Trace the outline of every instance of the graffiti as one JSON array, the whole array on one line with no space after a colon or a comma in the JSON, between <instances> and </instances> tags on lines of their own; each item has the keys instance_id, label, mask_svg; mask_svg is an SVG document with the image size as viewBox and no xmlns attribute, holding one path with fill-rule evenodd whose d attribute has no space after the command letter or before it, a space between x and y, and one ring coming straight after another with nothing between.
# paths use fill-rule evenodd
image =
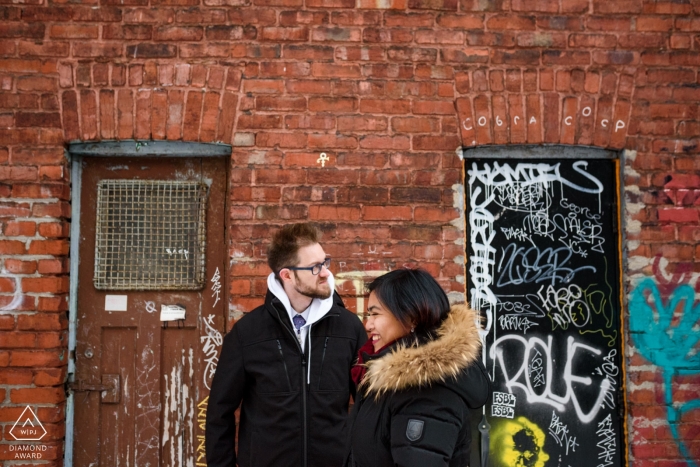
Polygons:
<instances>
[{"instance_id":1,"label":"graffiti","mask_svg":"<svg viewBox=\"0 0 700 467\"><path fill-rule=\"evenodd\" d=\"M217 267L213 277L210 281L212 284L211 288L212 292L212 297L215 297L215 301L211 308L214 308L220 299L220 292L221 288L219 268Z\"/></svg>"},{"instance_id":2,"label":"graffiti","mask_svg":"<svg viewBox=\"0 0 700 467\"><path fill-rule=\"evenodd\" d=\"M590 354L600 355L602 351L587 345L576 342L571 335L567 340L567 354L564 371L561 376L567 392L562 396L555 394L552 390L553 370L554 360L552 354L552 336L548 337L547 343L536 337L527 340L519 335L507 334L496 340L489 350L490 358L497 360L504 374L506 387L511 391L515 388L520 389L526 396L530 404L539 403L549 405L560 411L564 411L568 403L572 404L580 421L585 424L593 420L598 412L609 388L609 383L606 378L601 381L599 393L595 402L588 413L584 413L574 385L592 386L592 379L588 377L583 377L573 373L573 362L578 351L582 352L581 358L590 358ZM545 386L543 392L539 393L534 391L528 368L529 357L535 346L542 348L544 352L543 358L546 364L545 375ZM509 374L507 368L513 365L505 365L504 352L502 347L505 342L516 342L522 344L522 351L516 353L522 356L522 363L513 376ZM509 356L512 362L513 352L509 352Z\"/></svg>"},{"instance_id":3,"label":"graffiti","mask_svg":"<svg viewBox=\"0 0 700 467\"><path fill-rule=\"evenodd\" d=\"M478 205L476 201L481 193L481 188L476 188L472 194L470 202L471 211L469 216L470 228L470 242L473 252L470 258L471 265L469 271L471 281L474 285L470 292L470 304L485 313L486 318L483 333L488 333L492 327L494 312L493 308L497 300L490 288L492 281L492 275L491 270L495 263L495 257L496 249L490 246L494 237L493 226L494 216L485 208L494 199L494 195L487 195L485 200Z\"/></svg>"},{"instance_id":4,"label":"graffiti","mask_svg":"<svg viewBox=\"0 0 700 467\"><path fill-rule=\"evenodd\" d=\"M542 304L547 309L550 318L553 324L553 331L558 326L566 330L570 324L578 328L581 328L587 325L590 319L590 310L584 298L584 294L580 287L575 284L557 289L550 285L547 289L545 295L542 294L544 286L541 286L537 294L540 299Z\"/></svg>"},{"instance_id":5,"label":"graffiti","mask_svg":"<svg viewBox=\"0 0 700 467\"><path fill-rule=\"evenodd\" d=\"M617 351L616 349L611 349L607 356L603 357L603 364L595 369L598 375L602 375L610 384L608 391L605 397L605 403L608 408L614 409L616 405L615 400L616 389L619 369L616 363Z\"/></svg>"},{"instance_id":6,"label":"graffiti","mask_svg":"<svg viewBox=\"0 0 700 467\"><path fill-rule=\"evenodd\" d=\"M469 236L467 251L470 264L468 283L471 304L480 310L485 319L483 358L493 380L494 398L485 408L484 415L491 425L489 464L505 467L544 465L551 455L552 466L598 465L598 450L580 449L597 444L596 424L609 414L614 427L622 423L622 415L616 406L621 386L621 343L618 338L620 304L618 290L617 248L614 170L611 163L568 160L554 161L542 159L524 163L477 159L470 164L467 197ZM509 394L518 400L517 406L501 403L505 398L496 394ZM621 465L621 454L617 450L613 455L615 465ZM510 437L498 431L508 426ZM621 434L618 429L615 441L619 446ZM483 444L485 431L480 429Z\"/></svg>"},{"instance_id":7,"label":"graffiti","mask_svg":"<svg viewBox=\"0 0 700 467\"><path fill-rule=\"evenodd\" d=\"M499 127L503 126L509 118L496 114L493 119L486 116L480 116L474 120L470 117L461 121L461 127L465 130L469 131L474 130L474 126L485 127L490 122ZM532 125L537 123L537 119L532 115L528 120L525 116L519 115L513 115L511 120L513 127ZM597 124L604 128L614 128L615 134L626 127L625 121L619 119L614 122L614 127L610 119L601 119ZM567 115L560 121L566 126L570 126L574 125L574 115ZM593 116L593 110L590 106L586 106L581 111L581 116L588 118Z\"/></svg>"},{"instance_id":8,"label":"graffiti","mask_svg":"<svg viewBox=\"0 0 700 467\"><path fill-rule=\"evenodd\" d=\"M597 446L600 450L598 457L602 462L596 467L607 467L614 464L613 463L616 452L616 440L617 436L614 430L610 414L608 414L603 420L598 423L598 428L596 432L598 439Z\"/></svg>"},{"instance_id":9,"label":"graffiti","mask_svg":"<svg viewBox=\"0 0 700 467\"><path fill-rule=\"evenodd\" d=\"M501 273L496 284L500 287L511 285L515 285L548 281L553 285L560 283L567 283L573 280L576 274L582 271L589 270L595 274L595 267L588 265L572 268L566 266L572 255L571 249L566 247L553 248L548 247L541 251L537 246L526 247L510 243L502 252L497 271Z\"/></svg>"},{"instance_id":10,"label":"graffiti","mask_svg":"<svg viewBox=\"0 0 700 467\"><path fill-rule=\"evenodd\" d=\"M528 370L528 375L530 380L533 384L533 388L536 388L545 385L545 377L543 369L543 363L542 354L535 348L533 348L534 354L532 357Z\"/></svg>"},{"instance_id":11,"label":"graffiti","mask_svg":"<svg viewBox=\"0 0 700 467\"><path fill-rule=\"evenodd\" d=\"M197 435L196 461L195 465L198 467L207 467L206 458L206 440L205 435ZM208 395L203 400L198 403L197 408L197 421L199 429L204 432L206 427L206 415L208 404Z\"/></svg>"},{"instance_id":12,"label":"graffiti","mask_svg":"<svg viewBox=\"0 0 700 467\"><path fill-rule=\"evenodd\" d=\"M494 392L492 398L493 403L492 408L491 415L497 417L514 418L514 409L516 405L516 398L513 394L498 392Z\"/></svg>"},{"instance_id":13,"label":"graffiti","mask_svg":"<svg viewBox=\"0 0 700 467\"><path fill-rule=\"evenodd\" d=\"M508 240L515 238L520 241L527 240L531 239L528 233L521 229L517 228L510 227L506 228L501 226L501 230L504 234Z\"/></svg>"},{"instance_id":14,"label":"graffiti","mask_svg":"<svg viewBox=\"0 0 700 467\"><path fill-rule=\"evenodd\" d=\"M568 203L563 198L560 203L562 206L569 209L569 213L565 216L559 212L553 216L553 225L564 235L557 240L568 246L575 252L585 257L589 253L583 248L590 245L590 249L600 253L604 253L603 246L605 239L601 236L602 232L602 225L600 221L600 215L596 214L591 214L589 208L581 208L573 204ZM587 219L581 220L578 216L584 215Z\"/></svg>"},{"instance_id":15,"label":"graffiti","mask_svg":"<svg viewBox=\"0 0 700 467\"><path fill-rule=\"evenodd\" d=\"M204 362L206 363L204 371L204 384L207 389L211 389L211 384L218 362L219 347L222 345L223 339L221 333L214 328L214 315L211 313L208 317L203 319L205 335L200 336L200 340L203 345L202 350L205 356Z\"/></svg>"},{"instance_id":16,"label":"graffiti","mask_svg":"<svg viewBox=\"0 0 700 467\"><path fill-rule=\"evenodd\" d=\"M156 307L155 302L151 301L146 301L145 304L146 308L145 308L147 313L151 314L156 312L157 311Z\"/></svg>"},{"instance_id":17,"label":"graffiti","mask_svg":"<svg viewBox=\"0 0 700 467\"><path fill-rule=\"evenodd\" d=\"M678 285L669 295L665 302L657 285L652 279L646 278L641 281L630 295L630 333L640 354L646 359L658 367L663 374L664 388L664 398L670 430L682 454L690 465L698 467L698 463L692 459L689 451L679 433L678 425L683 415L691 410L700 409L700 398L683 402L673 401L673 379L675 375L700 375L700 355L697 351L697 346L700 341L700 334L696 331L700 320L700 303L695 303L695 291L689 284Z\"/></svg>"},{"instance_id":18,"label":"graffiti","mask_svg":"<svg viewBox=\"0 0 700 467\"><path fill-rule=\"evenodd\" d=\"M569 433L569 429L567 425L561 422L559 418L553 410L551 420L549 427L549 434L552 435L558 445L565 447L565 454L569 455L569 448L571 452L575 452L575 448L579 445L576 441L576 437L570 437Z\"/></svg>"},{"instance_id":19,"label":"graffiti","mask_svg":"<svg viewBox=\"0 0 700 467\"><path fill-rule=\"evenodd\" d=\"M524 417L520 416L512 420L503 419L499 422L495 423L492 430L491 448L490 449L494 464L498 467L511 467L515 466L532 467L544 467L549 458L548 454L544 451L545 433L539 426Z\"/></svg>"},{"instance_id":20,"label":"graffiti","mask_svg":"<svg viewBox=\"0 0 700 467\"><path fill-rule=\"evenodd\" d=\"M501 315L498 320L500 325L501 329L505 330L514 331L519 331L526 335L528 329L533 326L537 326L539 324L530 320L526 317L523 317L515 315Z\"/></svg>"}]
</instances>

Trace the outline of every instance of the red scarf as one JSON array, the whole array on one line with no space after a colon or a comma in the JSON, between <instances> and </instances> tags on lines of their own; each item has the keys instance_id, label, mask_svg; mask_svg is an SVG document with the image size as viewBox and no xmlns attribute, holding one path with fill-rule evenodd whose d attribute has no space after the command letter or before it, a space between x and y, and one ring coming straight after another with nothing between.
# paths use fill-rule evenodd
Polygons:
<instances>
[{"instance_id":1,"label":"red scarf","mask_svg":"<svg viewBox=\"0 0 700 467\"><path fill-rule=\"evenodd\" d=\"M393 344L393 342L379 349L375 352L373 344L371 340L367 340L365 344L362 346L358 352L358 358L356 364L352 367L351 372L351 376L356 386L361 382L368 368L364 365L363 353L369 356L374 355L380 352L389 346Z\"/></svg>"}]
</instances>

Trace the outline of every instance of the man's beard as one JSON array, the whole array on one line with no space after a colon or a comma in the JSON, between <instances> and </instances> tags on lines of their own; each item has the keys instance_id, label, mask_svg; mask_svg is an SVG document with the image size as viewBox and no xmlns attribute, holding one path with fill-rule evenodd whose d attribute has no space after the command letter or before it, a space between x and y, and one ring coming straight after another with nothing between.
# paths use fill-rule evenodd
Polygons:
<instances>
[{"instance_id":1,"label":"man's beard","mask_svg":"<svg viewBox=\"0 0 700 467\"><path fill-rule=\"evenodd\" d=\"M325 283L328 287L328 291L325 292L318 290L318 287L312 287L304 285L299 279L299 278L294 270L295 276L297 280L298 285L294 285L296 292L307 297L314 299L326 299L333 295L327 280Z\"/></svg>"}]
</instances>

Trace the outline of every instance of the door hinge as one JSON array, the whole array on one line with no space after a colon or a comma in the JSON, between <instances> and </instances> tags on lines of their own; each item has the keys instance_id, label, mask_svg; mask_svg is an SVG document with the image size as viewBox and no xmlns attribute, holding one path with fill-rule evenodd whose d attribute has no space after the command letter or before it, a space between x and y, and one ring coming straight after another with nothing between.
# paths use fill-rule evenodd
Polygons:
<instances>
[{"instance_id":1,"label":"door hinge","mask_svg":"<svg viewBox=\"0 0 700 467\"><path fill-rule=\"evenodd\" d=\"M68 383L68 389L75 392L101 391L101 402L109 404L115 404L120 402L120 374L102 374L102 384L93 384L80 380Z\"/></svg>"}]
</instances>

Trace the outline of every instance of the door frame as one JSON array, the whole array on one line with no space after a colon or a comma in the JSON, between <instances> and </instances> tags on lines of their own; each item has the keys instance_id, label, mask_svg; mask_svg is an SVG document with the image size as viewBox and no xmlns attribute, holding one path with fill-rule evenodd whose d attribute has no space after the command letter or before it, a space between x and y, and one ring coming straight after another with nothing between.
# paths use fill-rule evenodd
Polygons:
<instances>
[{"instance_id":1,"label":"door frame","mask_svg":"<svg viewBox=\"0 0 700 467\"><path fill-rule=\"evenodd\" d=\"M116 158L129 157L170 157L197 158L224 157L231 158L232 146L225 144L170 141L138 140L122 140L87 143L70 143L67 150L71 168L71 218L70 241L68 352L69 353L67 383L74 383L75 367L75 356L77 329L77 305L79 254L80 237L82 162L86 157L112 157ZM66 406L66 426L64 452L64 467L73 467L74 425L74 393L68 390ZM224 218L226 244L228 241L229 213L229 198L225 195ZM229 287L222 287L224 304L228 302ZM222 284L228 284L228 269L222 273ZM229 190L229 181L227 176L226 185L226 195Z\"/></svg>"}]
</instances>

